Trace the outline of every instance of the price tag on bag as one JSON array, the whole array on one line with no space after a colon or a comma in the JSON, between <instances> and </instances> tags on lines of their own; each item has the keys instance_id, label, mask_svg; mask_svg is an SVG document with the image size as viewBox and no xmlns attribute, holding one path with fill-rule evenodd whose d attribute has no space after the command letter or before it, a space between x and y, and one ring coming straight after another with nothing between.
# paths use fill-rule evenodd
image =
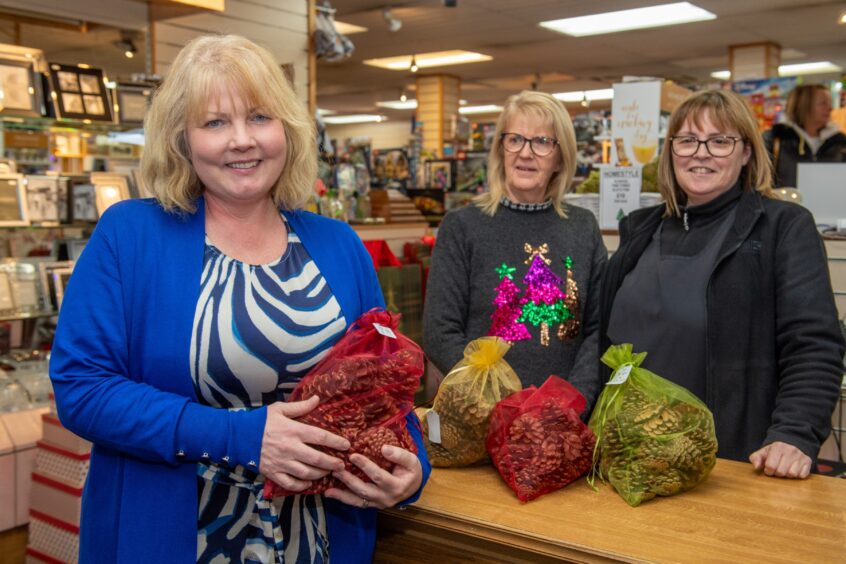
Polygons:
<instances>
[{"instance_id":1,"label":"price tag on bag","mask_svg":"<svg viewBox=\"0 0 846 564\"><path fill-rule=\"evenodd\" d=\"M618 368L613 377L608 381L606 385L618 385L624 383L628 378L634 365L630 364L624 364Z\"/></svg>"},{"instance_id":2,"label":"price tag on bag","mask_svg":"<svg viewBox=\"0 0 846 564\"><path fill-rule=\"evenodd\" d=\"M430 442L433 443L440 444L441 442L440 421L438 413L433 410L429 410L426 414L426 418L428 427L428 437Z\"/></svg>"},{"instance_id":3,"label":"price tag on bag","mask_svg":"<svg viewBox=\"0 0 846 564\"><path fill-rule=\"evenodd\" d=\"M397 338L395 333L388 327L383 326L377 323L373 323L373 327L377 330L378 333L387 337L395 339Z\"/></svg>"}]
</instances>

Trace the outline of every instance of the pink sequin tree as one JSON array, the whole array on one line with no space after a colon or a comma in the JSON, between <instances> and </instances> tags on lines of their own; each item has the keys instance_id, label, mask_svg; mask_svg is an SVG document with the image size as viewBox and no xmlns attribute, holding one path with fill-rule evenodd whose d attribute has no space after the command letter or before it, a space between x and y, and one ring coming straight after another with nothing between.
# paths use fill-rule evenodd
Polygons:
<instances>
[{"instance_id":1,"label":"pink sequin tree","mask_svg":"<svg viewBox=\"0 0 846 564\"><path fill-rule=\"evenodd\" d=\"M496 296L492 303L498 307L491 316L492 322L488 335L499 337L509 342L531 339L531 335L525 325L517 321L522 313L518 295L521 291L512 280L512 273L516 270L504 264L496 269L502 278L500 283L495 290Z\"/></svg>"}]
</instances>

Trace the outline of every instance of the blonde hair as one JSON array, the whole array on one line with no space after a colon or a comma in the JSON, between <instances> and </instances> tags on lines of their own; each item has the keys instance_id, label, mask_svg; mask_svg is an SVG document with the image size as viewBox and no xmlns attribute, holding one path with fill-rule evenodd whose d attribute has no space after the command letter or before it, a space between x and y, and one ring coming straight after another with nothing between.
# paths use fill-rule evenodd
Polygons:
<instances>
[{"instance_id":1,"label":"blonde hair","mask_svg":"<svg viewBox=\"0 0 846 564\"><path fill-rule=\"evenodd\" d=\"M241 96L249 107L257 107L282 123L286 137L286 160L282 173L271 190L271 198L277 206L291 210L302 209L313 190L317 172L315 125L306 108L296 97L280 66L267 50L242 37L233 35L197 37L189 42L176 57L165 80L155 93L144 123L145 144L140 167L142 181L165 210L193 213L197 198L201 196L203 187L191 163L191 151L188 141L188 128L204 119L211 96L221 95L221 87L233 97Z\"/></svg>"},{"instance_id":2,"label":"blonde hair","mask_svg":"<svg viewBox=\"0 0 846 564\"><path fill-rule=\"evenodd\" d=\"M789 94L787 99L785 112L788 119L803 129L806 128L808 119L814 110L816 94L819 91L828 92L828 90L823 84L815 84L811 85L803 85L795 87Z\"/></svg>"},{"instance_id":3,"label":"blonde hair","mask_svg":"<svg viewBox=\"0 0 846 564\"><path fill-rule=\"evenodd\" d=\"M557 214L562 217L566 217L563 204L563 196L570 184L574 175L576 166L576 140L574 128L568 113L561 102L548 94L535 91L524 91L508 98L498 121L488 157L488 191L476 197L475 202L487 215L495 215L502 197L507 195L504 159L501 136L514 114L536 117L551 124L557 143L560 167L550 178L545 196L550 199Z\"/></svg>"},{"instance_id":4,"label":"blonde hair","mask_svg":"<svg viewBox=\"0 0 846 564\"><path fill-rule=\"evenodd\" d=\"M671 138L676 135L689 118L699 127L707 112L713 123L723 131L732 129L737 131L744 144L750 147L750 159L740 172L743 191L756 191L767 197L776 197L772 190L772 167L769 156L755 120L745 100L738 94L725 90L711 90L696 93L687 98L670 116L666 139L659 159L658 174L659 189L666 203L666 216L681 216L680 205L686 202L687 197L676 179L673 164L673 154L671 150Z\"/></svg>"}]
</instances>

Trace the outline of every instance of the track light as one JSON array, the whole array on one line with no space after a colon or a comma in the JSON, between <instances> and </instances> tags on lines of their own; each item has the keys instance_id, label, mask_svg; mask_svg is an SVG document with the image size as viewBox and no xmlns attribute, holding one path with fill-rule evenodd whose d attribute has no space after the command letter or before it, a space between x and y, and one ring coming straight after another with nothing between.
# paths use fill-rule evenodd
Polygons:
<instances>
[{"instance_id":1,"label":"track light","mask_svg":"<svg viewBox=\"0 0 846 564\"><path fill-rule=\"evenodd\" d=\"M415 73L419 70L419 68L416 62L416 59L414 55L412 55L410 66L409 68L410 72Z\"/></svg>"},{"instance_id":2,"label":"track light","mask_svg":"<svg viewBox=\"0 0 846 564\"><path fill-rule=\"evenodd\" d=\"M114 41L113 45L122 51L123 51L126 58L133 59L138 50L133 40L133 35L129 32L122 32L120 39Z\"/></svg>"},{"instance_id":3,"label":"track light","mask_svg":"<svg viewBox=\"0 0 846 564\"><path fill-rule=\"evenodd\" d=\"M407 96L404 88L403 90L402 88L401 93L399 99L402 102L406 102L407 100Z\"/></svg>"},{"instance_id":4,"label":"track light","mask_svg":"<svg viewBox=\"0 0 846 564\"><path fill-rule=\"evenodd\" d=\"M402 27L402 21L398 19L394 16L390 7L385 7L382 11L383 17L388 26L389 32L395 32L399 31Z\"/></svg>"}]
</instances>

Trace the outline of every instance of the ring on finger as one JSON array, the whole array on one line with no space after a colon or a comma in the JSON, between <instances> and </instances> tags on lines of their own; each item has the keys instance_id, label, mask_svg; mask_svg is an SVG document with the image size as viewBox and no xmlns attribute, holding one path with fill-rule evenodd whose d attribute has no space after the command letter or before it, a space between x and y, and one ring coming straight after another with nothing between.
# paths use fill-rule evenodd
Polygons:
<instances>
[{"instance_id":1,"label":"ring on finger","mask_svg":"<svg viewBox=\"0 0 846 564\"><path fill-rule=\"evenodd\" d=\"M366 497L362 496L362 504L361 502L360 508L364 509L368 508L369 504L369 500Z\"/></svg>"}]
</instances>

